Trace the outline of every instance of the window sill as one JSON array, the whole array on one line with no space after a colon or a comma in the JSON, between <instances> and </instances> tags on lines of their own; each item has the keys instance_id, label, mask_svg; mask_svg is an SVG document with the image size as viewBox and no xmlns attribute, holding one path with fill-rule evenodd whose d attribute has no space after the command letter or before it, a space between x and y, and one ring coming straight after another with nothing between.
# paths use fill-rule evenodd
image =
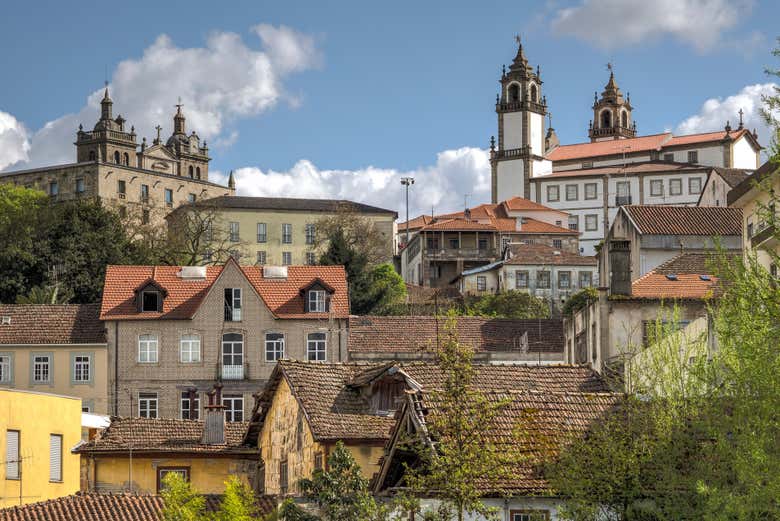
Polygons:
<instances>
[{"instance_id":1,"label":"window sill","mask_svg":"<svg viewBox=\"0 0 780 521\"><path fill-rule=\"evenodd\" d=\"M62 480L49 480L49 483L56 484L61 484L65 482Z\"/></svg>"},{"instance_id":2,"label":"window sill","mask_svg":"<svg viewBox=\"0 0 780 521\"><path fill-rule=\"evenodd\" d=\"M21 481L21 478L19 477L6 477L5 479L8 481Z\"/></svg>"}]
</instances>

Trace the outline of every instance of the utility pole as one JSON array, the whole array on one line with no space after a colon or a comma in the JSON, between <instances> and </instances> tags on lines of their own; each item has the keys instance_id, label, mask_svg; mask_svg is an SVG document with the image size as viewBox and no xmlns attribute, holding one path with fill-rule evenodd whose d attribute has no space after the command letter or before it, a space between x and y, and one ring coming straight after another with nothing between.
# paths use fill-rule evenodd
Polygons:
<instances>
[{"instance_id":1,"label":"utility pole","mask_svg":"<svg viewBox=\"0 0 780 521\"><path fill-rule=\"evenodd\" d=\"M409 187L414 184L414 177L401 177L401 184L405 186L406 192L406 229L405 248L409 243Z\"/></svg>"}]
</instances>

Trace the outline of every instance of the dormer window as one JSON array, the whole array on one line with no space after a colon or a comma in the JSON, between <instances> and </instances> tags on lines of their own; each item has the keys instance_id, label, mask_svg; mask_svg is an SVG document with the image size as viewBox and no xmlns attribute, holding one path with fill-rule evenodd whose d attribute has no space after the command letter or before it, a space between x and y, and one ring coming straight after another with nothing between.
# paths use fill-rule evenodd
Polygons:
<instances>
[{"instance_id":1,"label":"dormer window","mask_svg":"<svg viewBox=\"0 0 780 521\"><path fill-rule=\"evenodd\" d=\"M158 291L151 290L147 290L142 292L142 312L157 312L161 310L161 300L160 295Z\"/></svg>"},{"instance_id":2,"label":"dormer window","mask_svg":"<svg viewBox=\"0 0 780 521\"><path fill-rule=\"evenodd\" d=\"M313 289L308 292L308 312L326 312L326 297L325 299L326 292L323 290L315 290Z\"/></svg>"}]
</instances>

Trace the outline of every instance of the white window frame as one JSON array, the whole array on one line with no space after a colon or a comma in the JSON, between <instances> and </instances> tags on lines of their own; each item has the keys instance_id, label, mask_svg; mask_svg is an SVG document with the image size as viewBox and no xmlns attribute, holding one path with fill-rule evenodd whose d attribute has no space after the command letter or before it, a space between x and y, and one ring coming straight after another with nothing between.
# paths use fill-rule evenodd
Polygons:
<instances>
[{"instance_id":1,"label":"white window frame","mask_svg":"<svg viewBox=\"0 0 780 521\"><path fill-rule=\"evenodd\" d=\"M180 363L197 363L201 361L201 338L199 334L195 333L186 333L181 335L180 340Z\"/></svg>"},{"instance_id":2,"label":"white window frame","mask_svg":"<svg viewBox=\"0 0 780 521\"><path fill-rule=\"evenodd\" d=\"M316 265L317 261L315 252L306 252L306 264L309 265Z\"/></svg>"},{"instance_id":3,"label":"white window frame","mask_svg":"<svg viewBox=\"0 0 780 521\"><path fill-rule=\"evenodd\" d=\"M257 243L267 243L267 223L263 222L258 222L256 226Z\"/></svg>"},{"instance_id":4,"label":"white window frame","mask_svg":"<svg viewBox=\"0 0 780 521\"><path fill-rule=\"evenodd\" d=\"M6 455L5 459L6 463L6 479L15 480L19 480L21 477L20 469L21 471L20 452L21 446L20 441L21 435L19 430L10 429L6 431Z\"/></svg>"},{"instance_id":5,"label":"white window frame","mask_svg":"<svg viewBox=\"0 0 780 521\"><path fill-rule=\"evenodd\" d=\"M53 359L52 355L43 353L33 353L32 360L32 384L50 384L52 381L52 372ZM45 379L43 378L44 372L46 377ZM39 373L41 377L37 377Z\"/></svg>"},{"instance_id":6,"label":"white window frame","mask_svg":"<svg viewBox=\"0 0 780 521\"><path fill-rule=\"evenodd\" d=\"M228 291L230 291L230 320L226 321L235 322L240 322L242 319L242 292L241 288L224 288Z\"/></svg>"},{"instance_id":7,"label":"white window frame","mask_svg":"<svg viewBox=\"0 0 780 521\"><path fill-rule=\"evenodd\" d=\"M11 353L2 353L0 356L0 384L7 384L13 382L13 357Z\"/></svg>"},{"instance_id":8,"label":"white window frame","mask_svg":"<svg viewBox=\"0 0 780 521\"><path fill-rule=\"evenodd\" d=\"M558 271L558 289L562 289L566 290L571 289L572 285L571 276L571 271ZM564 279L566 280L565 285L564 284Z\"/></svg>"},{"instance_id":9,"label":"white window frame","mask_svg":"<svg viewBox=\"0 0 780 521\"><path fill-rule=\"evenodd\" d=\"M674 178L669 180L669 196L678 196L683 194L683 184L681 178ZM675 184L676 184L678 188L676 191L674 188Z\"/></svg>"},{"instance_id":10,"label":"white window frame","mask_svg":"<svg viewBox=\"0 0 780 521\"><path fill-rule=\"evenodd\" d=\"M311 224L306 224L305 229L305 236L306 240L305 241L308 246L314 244L316 232L315 224Z\"/></svg>"},{"instance_id":11,"label":"white window frame","mask_svg":"<svg viewBox=\"0 0 780 521\"><path fill-rule=\"evenodd\" d=\"M159 415L159 397L157 392L140 392L138 395L138 416L146 418L157 418Z\"/></svg>"},{"instance_id":12,"label":"white window frame","mask_svg":"<svg viewBox=\"0 0 780 521\"><path fill-rule=\"evenodd\" d=\"M292 265L292 252L282 252L282 265L287 266Z\"/></svg>"},{"instance_id":13,"label":"white window frame","mask_svg":"<svg viewBox=\"0 0 780 521\"><path fill-rule=\"evenodd\" d=\"M85 191L85 187L84 178L77 178L75 181L75 189L76 193L84 193Z\"/></svg>"},{"instance_id":14,"label":"white window frame","mask_svg":"<svg viewBox=\"0 0 780 521\"><path fill-rule=\"evenodd\" d=\"M697 177L690 177L688 182L689 186L689 194L692 195L696 195L701 193L702 189L702 183L701 178ZM693 187L694 183L697 183L698 188L695 191Z\"/></svg>"},{"instance_id":15,"label":"white window frame","mask_svg":"<svg viewBox=\"0 0 780 521\"><path fill-rule=\"evenodd\" d=\"M560 187L557 185L548 185L546 188L547 201L552 202L558 202L560 199ZM554 199L552 196L553 192L555 195Z\"/></svg>"},{"instance_id":16,"label":"white window frame","mask_svg":"<svg viewBox=\"0 0 780 521\"><path fill-rule=\"evenodd\" d=\"M530 276L529 271L525 270L515 270L515 289L527 289L529 286L529 282ZM520 284L520 282L523 278L521 275L524 275L524 284Z\"/></svg>"},{"instance_id":17,"label":"white window frame","mask_svg":"<svg viewBox=\"0 0 780 521\"><path fill-rule=\"evenodd\" d=\"M50 471L49 482L63 482L62 464L63 464L62 458L63 436L60 434L52 434L50 436L50 453L49 457L50 467Z\"/></svg>"},{"instance_id":18,"label":"white window frame","mask_svg":"<svg viewBox=\"0 0 780 521\"><path fill-rule=\"evenodd\" d=\"M579 191L578 189L578 185L574 184L566 184L565 187L565 193L566 201L576 201L579 199L578 195Z\"/></svg>"},{"instance_id":19,"label":"white window frame","mask_svg":"<svg viewBox=\"0 0 780 521\"><path fill-rule=\"evenodd\" d=\"M664 185L663 180L655 179L649 181L650 195L652 197L664 197Z\"/></svg>"},{"instance_id":20,"label":"white window frame","mask_svg":"<svg viewBox=\"0 0 780 521\"><path fill-rule=\"evenodd\" d=\"M140 334L138 338L138 363L157 363L159 359L159 339L157 334Z\"/></svg>"},{"instance_id":21,"label":"white window frame","mask_svg":"<svg viewBox=\"0 0 780 521\"><path fill-rule=\"evenodd\" d=\"M240 238L240 233L239 222L229 222L229 242L239 242Z\"/></svg>"},{"instance_id":22,"label":"white window frame","mask_svg":"<svg viewBox=\"0 0 780 521\"><path fill-rule=\"evenodd\" d=\"M243 395L223 395L222 400L222 405L225 406L224 412L226 421L234 422L237 421L243 421L244 411L244 399ZM237 413L240 413L240 418L236 418ZM240 408L235 406L240 403Z\"/></svg>"},{"instance_id":23,"label":"white window frame","mask_svg":"<svg viewBox=\"0 0 780 521\"><path fill-rule=\"evenodd\" d=\"M598 214L586 214L585 217L585 231L598 231Z\"/></svg>"},{"instance_id":24,"label":"white window frame","mask_svg":"<svg viewBox=\"0 0 780 521\"><path fill-rule=\"evenodd\" d=\"M598 183L586 183L584 186L584 200L593 200L598 198ZM588 194L590 189L592 189L592 195Z\"/></svg>"},{"instance_id":25,"label":"white window frame","mask_svg":"<svg viewBox=\"0 0 780 521\"><path fill-rule=\"evenodd\" d=\"M180 418L183 419L197 420L200 419L200 395L197 393L195 393L194 403L195 401L195 418L189 418L190 405L189 400L189 394L187 391L183 391L180 396Z\"/></svg>"},{"instance_id":26,"label":"white window frame","mask_svg":"<svg viewBox=\"0 0 780 521\"><path fill-rule=\"evenodd\" d=\"M320 361L322 362L327 361L327 334L324 332L313 332L307 334L307 361Z\"/></svg>"},{"instance_id":27,"label":"white window frame","mask_svg":"<svg viewBox=\"0 0 780 521\"><path fill-rule=\"evenodd\" d=\"M292 244L293 240L292 239L292 223L282 223L282 244Z\"/></svg>"},{"instance_id":28,"label":"white window frame","mask_svg":"<svg viewBox=\"0 0 780 521\"><path fill-rule=\"evenodd\" d=\"M284 358L285 352L285 336L283 333L273 332L266 332L264 339L264 355L265 361L274 363L278 360ZM276 337L272 339L268 337L272 335Z\"/></svg>"},{"instance_id":29,"label":"white window frame","mask_svg":"<svg viewBox=\"0 0 780 521\"><path fill-rule=\"evenodd\" d=\"M267 261L267 254L265 250L258 250L257 252L257 256L256 260L257 264L261 265L265 265Z\"/></svg>"},{"instance_id":30,"label":"white window frame","mask_svg":"<svg viewBox=\"0 0 780 521\"><path fill-rule=\"evenodd\" d=\"M326 312L326 292L323 290L310 290L307 292L308 308L309 312Z\"/></svg>"},{"instance_id":31,"label":"white window frame","mask_svg":"<svg viewBox=\"0 0 780 521\"><path fill-rule=\"evenodd\" d=\"M572 231L579 231L579 216L577 215L569 215L568 220L568 229Z\"/></svg>"},{"instance_id":32,"label":"white window frame","mask_svg":"<svg viewBox=\"0 0 780 521\"><path fill-rule=\"evenodd\" d=\"M487 281L486 276L482 275L478 275L476 278L476 287L477 291L486 291L487 289Z\"/></svg>"},{"instance_id":33,"label":"white window frame","mask_svg":"<svg viewBox=\"0 0 780 521\"><path fill-rule=\"evenodd\" d=\"M73 383L88 383L92 381L92 358L89 354L77 353L73 355ZM86 378L84 377L86 372Z\"/></svg>"}]
</instances>

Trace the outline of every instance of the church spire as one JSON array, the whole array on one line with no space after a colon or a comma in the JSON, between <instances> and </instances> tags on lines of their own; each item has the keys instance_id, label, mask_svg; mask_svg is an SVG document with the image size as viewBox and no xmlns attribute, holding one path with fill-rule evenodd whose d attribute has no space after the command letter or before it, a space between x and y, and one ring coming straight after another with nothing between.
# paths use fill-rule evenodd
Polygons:
<instances>
[{"instance_id":1,"label":"church spire","mask_svg":"<svg viewBox=\"0 0 780 521\"><path fill-rule=\"evenodd\" d=\"M624 97L616 82L612 63L608 63L607 68L610 74L608 80L600 97L594 93L594 103L592 108L594 112L592 123L588 132L592 142L611 139L619 139L632 138L636 136L635 124L632 120L632 107L629 99Z\"/></svg>"},{"instance_id":2,"label":"church spire","mask_svg":"<svg viewBox=\"0 0 780 521\"><path fill-rule=\"evenodd\" d=\"M234 190L235 190L235 181L234 177L233 170L231 170L229 175L228 184L228 188Z\"/></svg>"},{"instance_id":3,"label":"church spire","mask_svg":"<svg viewBox=\"0 0 780 521\"><path fill-rule=\"evenodd\" d=\"M174 117L174 134L185 134L185 118L182 112L182 105L180 97L176 106L177 111Z\"/></svg>"},{"instance_id":4,"label":"church spire","mask_svg":"<svg viewBox=\"0 0 780 521\"><path fill-rule=\"evenodd\" d=\"M106 82L105 85L104 96L101 102L101 120L112 120L112 107L113 103L109 95L108 82Z\"/></svg>"}]
</instances>

